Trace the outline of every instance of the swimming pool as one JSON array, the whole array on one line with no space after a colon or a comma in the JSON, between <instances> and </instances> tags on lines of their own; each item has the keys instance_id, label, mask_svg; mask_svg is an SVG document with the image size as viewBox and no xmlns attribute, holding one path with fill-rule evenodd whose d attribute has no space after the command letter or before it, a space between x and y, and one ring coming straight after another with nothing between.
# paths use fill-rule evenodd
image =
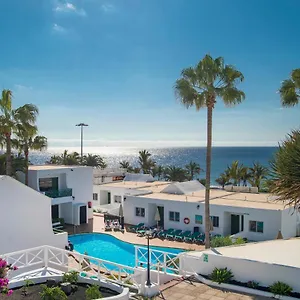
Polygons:
<instances>
[{"instance_id":1,"label":"swimming pool","mask_svg":"<svg viewBox=\"0 0 300 300\"><path fill-rule=\"evenodd\" d=\"M92 234L82 234L71 236L69 236L69 239L73 244L76 251L82 254L86 252L91 256L101 259L106 260L120 264L135 267L135 251L134 244L128 243L120 240L110 235L106 234L90 233ZM184 250L175 248L171 248L151 246L150 249L177 254L183 252ZM151 260L155 260L152 257Z\"/></svg>"}]
</instances>

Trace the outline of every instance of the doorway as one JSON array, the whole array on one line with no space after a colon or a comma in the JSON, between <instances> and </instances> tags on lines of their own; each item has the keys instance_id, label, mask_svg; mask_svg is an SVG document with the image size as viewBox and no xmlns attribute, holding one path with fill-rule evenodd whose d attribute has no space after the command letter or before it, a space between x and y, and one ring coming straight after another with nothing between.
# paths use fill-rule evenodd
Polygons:
<instances>
[{"instance_id":1,"label":"doorway","mask_svg":"<svg viewBox=\"0 0 300 300\"><path fill-rule=\"evenodd\" d=\"M87 210L86 206L80 206L80 224L83 224L87 223Z\"/></svg>"},{"instance_id":2,"label":"doorway","mask_svg":"<svg viewBox=\"0 0 300 300\"><path fill-rule=\"evenodd\" d=\"M52 219L58 219L59 217L59 205L52 205L51 208L51 213Z\"/></svg>"},{"instance_id":3,"label":"doorway","mask_svg":"<svg viewBox=\"0 0 300 300\"><path fill-rule=\"evenodd\" d=\"M163 206L159 206L157 207L159 212L160 217L160 221L158 223L159 227L164 228L164 208Z\"/></svg>"},{"instance_id":4,"label":"doorway","mask_svg":"<svg viewBox=\"0 0 300 300\"><path fill-rule=\"evenodd\" d=\"M108 204L111 204L111 194L109 191L107 195L108 199L107 197L108 201Z\"/></svg>"},{"instance_id":5,"label":"doorway","mask_svg":"<svg viewBox=\"0 0 300 300\"><path fill-rule=\"evenodd\" d=\"M239 232L240 230L240 215L237 215L231 214L231 234L235 234Z\"/></svg>"}]
</instances>

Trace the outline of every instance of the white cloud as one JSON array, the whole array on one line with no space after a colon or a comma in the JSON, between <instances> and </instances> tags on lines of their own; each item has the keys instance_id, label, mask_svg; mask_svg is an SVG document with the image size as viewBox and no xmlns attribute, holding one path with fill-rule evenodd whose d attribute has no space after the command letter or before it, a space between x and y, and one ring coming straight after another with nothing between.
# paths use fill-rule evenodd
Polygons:
<instances>
[{"instance_id":1,"label":"white cloud","mask_svg":"<svg viewBox=\"0 0 300 300\"><path fill-rule=\"evenodd\" d=\"M32 87L18 84L15 84L14 87L16 90L32 90Z\"/></svg>"},{"instance_id":2,"label":"white cloud","mask_svg":"<svg viewBox=\"0 0 300 300\"><path fill-rule=\"evenodd\" d=\"M58 2L55 8L54 7L54 11L58 12L67 13L75 13L81 16L86 16L86 13L84 9L80 9L78 8L73 4L69 2L65 2L65 3Z\"/></svg>"},{"instance_id":3,"label":"white cloud","mask_svg":"<svg viewBox=\"0 0 300 300\"><path fill-rule=\"evenodd\" d=\"M104 12L107 13L115 11L115 7L111 4L103 4L101 7Z\"/></svg>"},{"instance_id":4,"label":"white cloud","mask_svg":"<svg viewBox=\"0 0 300 300\"><path fill-rule=\"evenodd\" d=\"M63 27L55 23L54 25L53 23L52 29L54 32L61 33L65 33L66 31L67 30Z\"/></svg>"}]
</instances>

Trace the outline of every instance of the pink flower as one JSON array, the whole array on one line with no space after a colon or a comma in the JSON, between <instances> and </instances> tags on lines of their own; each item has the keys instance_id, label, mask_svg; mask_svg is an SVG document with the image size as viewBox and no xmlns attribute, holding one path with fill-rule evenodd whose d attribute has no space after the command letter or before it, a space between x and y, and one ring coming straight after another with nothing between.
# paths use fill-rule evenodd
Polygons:
<instances>
[{"instance_id":1,"label":"pink flower","mask_svg":"<svg viewBox=\"0 0 300 300\"><path fill-rule=\"evenodd\" d=\"M13 270L18 270L18 268L19 267L15 266L14 265Z\"/></svg>"},{"instance_id":2,"label":"pink flower","mask_svg":"<svg viewBox=\"0 0 300 300\"><path fill-rule=\"evenodd\" d=\"M8 296L11 296L13 294L13 290L9 290L7 293Z\"/></svg>"}]
</instances>

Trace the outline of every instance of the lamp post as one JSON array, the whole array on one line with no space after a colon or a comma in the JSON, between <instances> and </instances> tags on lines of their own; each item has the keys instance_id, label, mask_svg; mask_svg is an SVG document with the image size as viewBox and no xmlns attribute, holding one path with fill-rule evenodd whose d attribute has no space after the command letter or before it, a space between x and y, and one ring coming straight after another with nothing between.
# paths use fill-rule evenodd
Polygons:
<instances>
[{"instance_id":1,"label":"lamp post","mask_svg":"<svg viewBox=\"0 0 300 300\"><path fill-rule=\"evenodd\" d=\"M84 123L80 123L75 125L78 127L81 127L81 161L82 163L83 155L83 127L87 127L88 125Z\"/></svg>"},{"instance_id":2,"label":"lamp post","mask_svg":"<svg viewBox=\"0 0 300 300\"><path fill-rule=\"evenodd\" d=\"M150 272L150 246L149 242L150 238L150 233L151 235L150 231L148 231L146 232L147 240L147 254L148 252L147 259L147 278L146 285L149 287L151 287Z\"/></svg>"}]
</instances>

